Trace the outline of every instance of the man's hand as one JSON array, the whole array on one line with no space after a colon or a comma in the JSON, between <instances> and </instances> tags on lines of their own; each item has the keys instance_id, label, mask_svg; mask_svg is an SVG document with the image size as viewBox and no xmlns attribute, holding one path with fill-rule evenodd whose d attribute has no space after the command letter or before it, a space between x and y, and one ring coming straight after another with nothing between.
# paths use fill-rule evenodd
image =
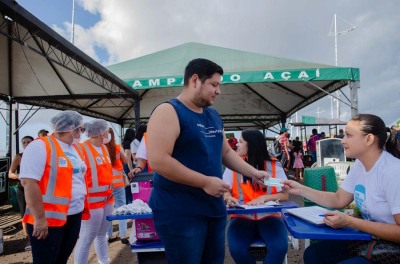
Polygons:
<instances>
[{"instance_id":1,"label":"man's hand","mask_svg":"<svg viewBox=\"0 0 400 264\"><path fill-rule=\"evenodd\" d=\"M257 170L255 174L253 175L253 179L259 184L262 186L265 186L264 181L264 179L269 179L271 176L268 172L260 170Z\"/></svg>"},{"instance_id":2,"label":"man's hand","mask_svg":"<svg viewBox=\"0 0 400 264\"><path fill-rule=\"evenodd\" d=\"M44 218L42 219L35 219L34 222L33 231L32 236L37 237L37 239L45 239L48 235L48 224L46 219Z\"/></svg>"},{"instance_id":3,"label":"man's hand","mask_svg":"<svg viewBox=\"0 0 400 264\"><path fill-rule=\"evenodd\" d=\"M135 176L134 169L130 170L130 172L128 174L129 179L132 180L134 177Z\"/></svg>"},{"instance_id":4,"label":"man's hand","mask_svg":"<svg viewBox=\"0 0 400 264\"><path fill-rule=\"evenodd\" d=\"M225 192L229 191L229 187L231 187L221 179L217 177L206 177L208 178L204 187L203 188L203 189L206 193L215 197L222 197Z\"/></svg>"}]
</instances>

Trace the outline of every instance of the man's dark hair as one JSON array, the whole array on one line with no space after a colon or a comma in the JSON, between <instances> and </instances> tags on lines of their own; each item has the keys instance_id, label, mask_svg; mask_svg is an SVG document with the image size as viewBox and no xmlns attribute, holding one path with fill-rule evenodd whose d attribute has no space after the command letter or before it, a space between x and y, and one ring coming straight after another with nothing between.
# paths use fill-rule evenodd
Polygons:
<instances>
[{"instance_id":1,"label":"man's dark hair","mask_svg":"<svg viewBox=\"0 0 400 264\"><path fill-rule=\"evenodd\" d=\"M211 61L206 59L199 58L193 60L189 62L185 69L184 78L184 86L188 85L189 81L189 80L194 74L198 75L202 83L204 83L207 79L211 78L213 74L218 73L223 76L223 71L222 67L215 63Z\"/></svg>"}]
</instances>

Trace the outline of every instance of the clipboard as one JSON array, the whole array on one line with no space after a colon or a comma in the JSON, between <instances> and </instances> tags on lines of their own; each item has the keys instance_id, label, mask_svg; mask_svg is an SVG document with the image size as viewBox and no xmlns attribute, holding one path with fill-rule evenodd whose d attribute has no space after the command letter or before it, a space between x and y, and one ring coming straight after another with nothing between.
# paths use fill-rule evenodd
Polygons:
<instances>
[{"instance_id":1,"label":"clipboard","mask_svg":"<svg viewBox=\"0 0 400 264\"><path fill-rule=\"evenodd\" d=\"M309 207L303 207L287 209L286 212L297 217L302 219L315 225L325 225L325 222L323 221L324 217L324 213L329 210L325 208L318 206L311 206Z\"/></svg>"}]
</instances>

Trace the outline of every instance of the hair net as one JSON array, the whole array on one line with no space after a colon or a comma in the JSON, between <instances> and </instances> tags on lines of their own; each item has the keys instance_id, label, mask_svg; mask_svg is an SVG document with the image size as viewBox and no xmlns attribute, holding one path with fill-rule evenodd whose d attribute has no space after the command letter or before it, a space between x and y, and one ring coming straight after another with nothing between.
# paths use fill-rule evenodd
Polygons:
<instances>
[{"instance_id":1,"label":"hair net","mask_svg":"<svg viewBox=\"0 0 400 264\"><path fill-rule=\"evenodd\" d=\"M75 130L77 128L83 125L83 116L77 112L75 111L67 110L57 114L57 115L52 118L51 119L51 124L54 131L55 132L71 132Z\"/></svg>"},{"instance_id":2,"label":"hair net","mask_svg":"<svg viewBox=\"0 0 400 264\"><path fill-rule=\"evenodd\" d=\"M98 136L102 134L109 129L109 124L107 121L100 119L94 119L94 120L90 122L84 123L85 133L87 137L93 137Z\"/></svg>"}]
</instances>

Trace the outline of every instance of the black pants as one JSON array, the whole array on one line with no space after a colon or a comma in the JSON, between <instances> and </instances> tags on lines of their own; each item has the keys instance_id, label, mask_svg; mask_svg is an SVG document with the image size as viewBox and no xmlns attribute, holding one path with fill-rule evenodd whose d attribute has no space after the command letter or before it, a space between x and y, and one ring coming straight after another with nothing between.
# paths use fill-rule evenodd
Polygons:
<instances>
[{"instance_id":1,"label":"black pants","mask_svg":"<svg viewBox=\"0 0 400 264\"><path fill-rule=\"evenodd\" d=\"M48 227L48 235L46 239L42 239L38 240L36 237L32 237L33 229L33 225L27 223L27 230L31 244L32 248L32 255L34 264L42 264L55 263L59 264L66 263L74 248L79 235L81 224L82 213L78 213L80 214L70 215L67 217L67 221L65 225L60 227Z\"/></svg>"}]
</instances>

